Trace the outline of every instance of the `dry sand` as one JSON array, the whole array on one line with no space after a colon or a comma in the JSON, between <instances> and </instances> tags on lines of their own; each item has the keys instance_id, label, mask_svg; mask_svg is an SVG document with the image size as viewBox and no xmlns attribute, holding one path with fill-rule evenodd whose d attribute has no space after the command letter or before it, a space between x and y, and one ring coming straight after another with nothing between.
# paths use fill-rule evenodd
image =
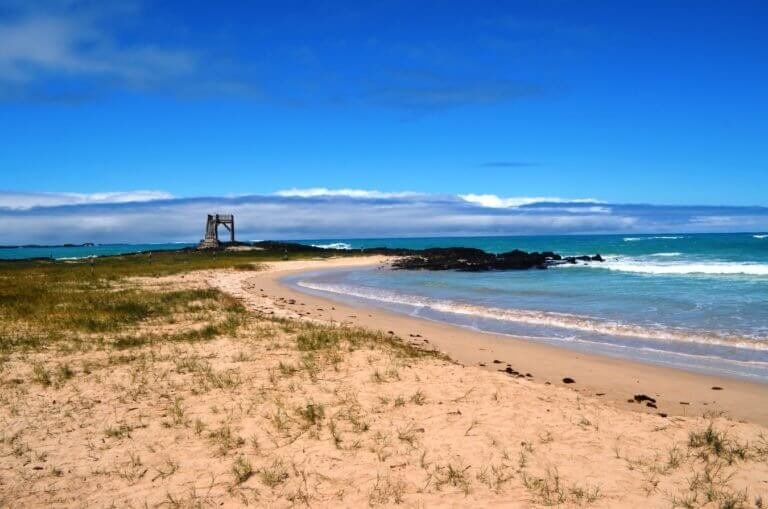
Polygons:
<instances>
[{"instance_id":1,"label":"dry sand","mask_svg":"<svg viewBox=\"0 0 768 509\"><path fill-rule=\"evenodd\" d=\"M211 271L151 281L152 285L212 285L238 296L254 312L252 323L235 337L193 343L159 344L131 350L13 354L0 365L0 439L0 506L143 507L259 506L264 507L318 506L325 507L403 506L408 507L583 507L759 507L768 496L768 430L761 425L765 391L740 382L717 380L726 390L711 394L712 378L586 356L361 308L354 308L292 292L276 281L288 271L368 261L356 260L276 263L263 272ZM466 365L431 357L403 357L382 346L343 348L313 357L297 349L297 338L317 321L332 319L380 327L404 338L446 350ZM659 410L671 414L666 419L636 405L612 404L640 391L661 395ZM495 358L534 375L532 380L470 365ZM64 363L72 370L46 386L34 382L41 367L53 373ZM739 423L726 418L693 416L705 408L721 410L755 422ZM675 405L678 398L690 401L685 418ZM567 388L558 385L564 375L577 381ZM272 313L297 320L269 320ZM593 395L602 386L607 396Z\"/></svg>"},{"instance_id":2,"label":"dry sand","mask_svg":"<svg viewBox=\"0 0 768 509\"><path fill-rule=\"evenodd\" d=\"M216 284L227 291L247 299L251 306L267 311L275 310L279 315L348 323L393 332L401 338L441 350L458 362L496 372L510 364L513 369L524 376L529 372L535 382L563 385L562 380L567 377L576 381L568 387L584 395L598 396L604 401L619 407L649 413L688 416L718 413L736 420L753 422L768 426L768 385L741 380L694 373L637 362L633 362L597 355L591 355L498 334L486 333L360 305L353 306L301 292L280 283L280 279L301 271L349 266L386 265L386 257L301 261L274 264L254 277L244 278L241 273L223 276ZM645 394L657 400L656 409L629 401L637 394Z\"/></svg>"}]
</instances>

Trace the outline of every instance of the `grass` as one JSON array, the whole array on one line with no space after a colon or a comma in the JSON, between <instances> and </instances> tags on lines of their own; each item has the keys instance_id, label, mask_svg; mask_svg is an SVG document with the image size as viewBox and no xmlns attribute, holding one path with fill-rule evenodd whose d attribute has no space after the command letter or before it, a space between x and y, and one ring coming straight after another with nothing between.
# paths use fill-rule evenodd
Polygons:
<instances>
[{"instance_id":1,"label":"grass","mask_svg":"<svg viewBox=\"0 0 768 509\"><path fill-rule=\"evenodd\" d=\"M52 382L50 373L42 364L38 363L33 365L32 378L35 382L47 387L51 385Z\"/></svg>"},{"instance_id":2,"label":"grass","mask_svg":"<svg viewBox=\"0 0 768 509\"><path fill-rule=\"evenodd\" d=\"M407 486L404 481L399 479L393 479L389 476L382 476L377 473L377 478L369 494L368 500L370 506L380 505L384 505L392 503L398 505L403 503L403 495Z\"/></svg>"},{"instance_id":3,"label":"grass","mask_svg":"<svg viewBox=\"0 0 768 509\"><path fill-rule=\"evenodd\" d=\"M253 468L250 462L243 456L238 456L233 463L232 467L232 471L236 484L241 484L250 478L254 474Z\"/></svg>"},{"instance_id":4,"label":"grass","mask_svg":"<svg viewBox=\"0 0 768 509\"><path fill-rule=\"evenodd\" d=\"M130 437L130 432L134 430L132 427L124 423L115 426L111 426L105 429L105 433L107 437L120 439L121 438Z\"/></svg>"},{"instance_id":5,"label":"grass","mask_svg":"<svg viewBox=\"0 0 768 509\"><path fill-rule=\"evenodd\" d=\"M326 354L333 351L354 350L365 348L382 349L390 352L401 358L416 358L427 357L448 359L440 353L421 349L408 344L391 335L381 332L358 327L344 326L331 326L306 322L302 322L293 326L301 328L296 337L296 343L299 350L303 352L321 352ZM397 380L399 376L396 369L391 368L384 373L374 373L374 378Z\"/></svg>"},{"instance_id":6,"label":"grass","mask_svg":"<svg viewBox=\"0 0 768 509\"><path fill-rule=\"evenodd\" d=\"M705 430L689 432L689 447L697 452L700 458L706 461L711 457L725 460L729 465L738 460L745 460L749 453L749 449L747 445L738 443L737 441L730 439L725 431L717 431L711 423Z\"/></svg>"},{"instance_id":7,"label":"grass","mask_svg":"<svg viewBox=\"0 0 768 509\"><path fill-rule=\"evenodd\" d=\"M229 424L223 424L218 428L212 431L207 435L211 443L216 447L218 456L225 456L230 450L238 448L245 444L245 439L239 436L234 432Z\"/></svg>"},{"instance_id":8,"label":"grass","mask_svg":"<svg viewBox=\"0 0 768 509\"><path fill-rule=\"evenodd\" d=\"M142 288L129 282L134 277L157 278L195 270L212 269L260 270L260 262L284 259L286 255L283 251L266 251L225 252L172 251L153 253L151 259L145 253L75 261L30 260L0 262L0 353L47 348L66 341L85 347L102 344L106 335L111 337L110 345L119 348L134 348L158 341L189 341L206 340L230 332L238 326L243 310L238 301L214 289L183 289L163 290ZM174 323L179 315L195 316L202 325L167 334L148 332L163 324ZM287 256L291 259L323 256L322 252L288 251Z\"/></svg>"},{"instance_id":9,"label":"grass","mask_svg":"<svg viewBox=\"0 0 768 509\"><path fill-rule=\"evenodd\" d=\"M302 407L297 408L296 413L303 419L307 426L316 426L321 424L325 415L325 409L324 405L312 402L308 402Z\"/></svg>"},{"instance_id":10,"label":"grass","mask_svg":"<svg viewBox=\"0 0 768 509\"><path fill-rule=\"evenodd\" d=\"M131 348L162 340L179 341L205 340L237 329L244 310L238 301L214 289L153 290L136 287L127 281L85 280L64 277L50 278L36 271L31 270L14 279L0 274L0 313L4 318L0 326L0 351L37 350L66 342L79 345L84 348L108 344L116 348ZM154 332L158 325L179 323L179 317L185 317L193 326L176 328L168 333ZM62 371L63 379L70 373Z\"/></svg>"},{"instance_id":11,"label":"grass","mask_svg":"<svg viewBox=\"0 0 768 509\"><path fill-rule=\"evenodd\" d=\"M271 464L271 465L263 469L260 473L261 482L270 488L274 488L283 483L290 477L287 469L282 460L276 459Z\"/></svg>"},{"instance_id":12,"label":"grass","mask_svg":"<svg viewBox=\"0 0 768 509\"><path fill-rule=\"evenodd\" d=\"M186 410L183 404L183 400L177 397L169 407L168 406L167 412L171 420L168 423L169 426L185 427L189 426L190 420L186 415Z\"/></svg>"}]
</instances>

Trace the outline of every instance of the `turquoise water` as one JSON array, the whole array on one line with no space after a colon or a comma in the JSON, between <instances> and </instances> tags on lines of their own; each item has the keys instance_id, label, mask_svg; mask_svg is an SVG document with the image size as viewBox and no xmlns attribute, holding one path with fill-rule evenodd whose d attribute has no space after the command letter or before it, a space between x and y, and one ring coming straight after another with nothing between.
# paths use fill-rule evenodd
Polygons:
<instances>
[{"instance_id":1,"label":"turquoise water","mask_svg":"<svg viewBox=\"0 0 768 509\"><path fill-rule=\"evenodd\" d=\"M481 330L518 336L579 351L585 351L768 382L768 233L696 234L370 239L304 240L306 244L351 249L376 247L411 248L466 246L499 253L516 248L531 251L551 250L564 255L602 254L607 261L564 266L542 271L471 273L394 271L365 269L328 271L301 275L290 279L299 289L346 301L359 302ZM120 244L64 247L28 247L0 249L0 259L43 257L63 260L138 252L180 249L194 244Z\"/></svg>"},{"instance_id":2,"label":"turquoise water","mask_svg":"<svg viewBox=\"0 0 768 509\"><path fill-rule=\"evenodd\" d=\"M445 321L481 330L504 333L573 349L681 367L685 369L738 376L768 382L768 234L694 234L395 239L305 241L313 245L344 245L351 249L379 246L419 248L445 246L470 246L501 253L515 248L531 251L551 250L566 255L601 253L608 261L558 267L543 271L521 271L474 273L397 271L364 269L328 271L297 276L288 281L304 291L320 293L341 300L358 301L435 320Z\"/></svg>"},{"instance_id":3,"label":"turquoise water","mask_svg":"<svg viewBox=\"0 0 768 509\"><path fill-rule=\"evenodd\" d=\"M116 255L150 251L174 250L192 246L196 244L176 243L159 243L157 244L99 244L91 246L68 246L20 247L0 248L0 259L48 258L62 260L69 260L101 256Z\"/></svg>"}]
</instances>

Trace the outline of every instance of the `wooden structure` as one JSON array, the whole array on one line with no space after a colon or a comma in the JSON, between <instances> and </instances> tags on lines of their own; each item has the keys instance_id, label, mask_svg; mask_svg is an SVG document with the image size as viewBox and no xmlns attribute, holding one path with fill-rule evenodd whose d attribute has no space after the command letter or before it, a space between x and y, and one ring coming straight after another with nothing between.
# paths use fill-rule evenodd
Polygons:
<instances>
[{"instance_id":1,"label":"wooden structure","mask_svg":"<svg viewBox=\"0 0 768 509\"><path fill-rule=\"evenodd\" d=\"M218 236L218 229L219 225L223 225L230 233L230 242L235 243L235 233L234 216L230 214L217 214L211 215L210 213L207 217L205 236L198 245L198 249L212 249L221 247L221 243Z\"/></svg>"}]
</instances>

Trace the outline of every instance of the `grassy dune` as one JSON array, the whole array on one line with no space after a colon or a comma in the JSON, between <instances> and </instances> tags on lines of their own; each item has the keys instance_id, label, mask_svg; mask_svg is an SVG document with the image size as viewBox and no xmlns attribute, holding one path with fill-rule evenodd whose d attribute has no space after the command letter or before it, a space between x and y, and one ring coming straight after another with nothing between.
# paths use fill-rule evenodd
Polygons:
<instances>
[{"instance_id":1,"label":"grassy dune","mask_svg":"<svg viewBox=\"0 0 768 509\"><path fill-rule=\"evenodd\" d=\"M258 270L258 264L267 261L318 256L316 252L296 252L288 253L264 251L224 252L167 251L150 254L138 254L66 262L41 260L0 262L0 353L26 348L35 349L54 346L86 348L108 343L119 347L136 346L152 341L206 339L234 330L243 312L238 302L216 290L208 288L177 289L179 285L149 289L135 278L158 278L190 271L219 269ZM182 316L188 318L188 327L180 327L171 334L154 332L161 326L183 321Z\"/></svg>"}]
</instances>

